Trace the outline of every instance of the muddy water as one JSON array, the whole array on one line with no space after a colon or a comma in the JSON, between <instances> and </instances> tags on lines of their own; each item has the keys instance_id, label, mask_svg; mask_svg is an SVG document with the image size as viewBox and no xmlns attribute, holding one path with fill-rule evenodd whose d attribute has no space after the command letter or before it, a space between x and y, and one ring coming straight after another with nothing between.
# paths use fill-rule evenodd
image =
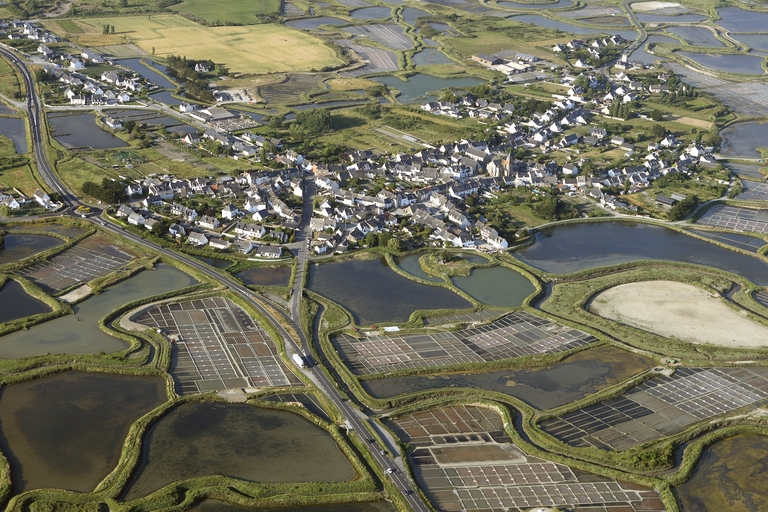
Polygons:
<instances>
[{"instance_id":1,"label":"muddy water","mask_svg":"<svg viewBox=\"0 0 768 512\"><path fill-rule=\"evenodd\" d=\"M376 398L388 398L408 393L440 388L463 387L490 390L514 396L539 409L544 410L567 404L585 397L608 386L622 381L655 365L652 359L613 347L607 346L580 352L558 364L540 368L506 370L477 373L465 373L441 375L396 377L362 381L366 391Z\"/></svg>"},{"instance_id":2,"label":"muddy water","mask_svg":"<svg viewBox=\"0 0 768 512\"><path fill-rule=\"evenodd\" d=\"M140 417L167 400L164 380L160 377L142 377L79 372L67 372L53 376L3 387L0 391L0 447L10 462L15 493L33 489L53 487L88 493L113 469L119 458L124 440L131 424Z\"/></svg>"},{"instance_id":3,"label":"muddy water","mask_svg":"<svg viewBox=\"0 0 768 512\"><path fill-rule=\"evenodd\" d=\"M683 512L714 512L729 511L740 512L768 510L768 481L765 477L765 471L768 466L768 437L753 435L744 435L724 440L709 447L704 451L696 466L692 478L675 490Z\"/></svg>"},{"instance_id":4,"label":"muddy water","mask_svg":"<svg viewBox=\"0 0 768 512\"><path fill-rule=\"evenodd\" d=\"M230 404L218 402L197 402L184 404L172 410L152 427L146 437L140 466L124 497L128 500L140 498L174 481L216 474L257 482L341 482L354 477L354 470L328 433L297 414L280 410L263 409L242 404Z\"/></svg>"},{"instance_id":5,"label":"muddy water","mask_svg":"<svg viewBox=\"0 0 768 512\"><path fill-rule=\"evenodd\" d=\"M41 235L11 234L4 235L4 244L0 251L0 265L15 262L56 246L65 244L63 240L54 237Z\"/></svg>"},{"instance_id":6,"label":"muddy water","mask_svg":"<svg viewBox=\"0 0 768 512\"><path fill-rule=\"evenodd\" d=\"M98 327L98 320L119 306L138 299L190 286L196 282L192 277L170 266L160 264L155 271L143 271L137 275L108 288L103 292L84 301L74 307L75 313L37 325L26 331L20 331L0 337L0 358L6 359L26 357L49 353L57 354L109 353L125 349L129 344L104 332Z\"/></svg>"},{"instance_id":7,"label":"muddy water","mask_svg":"<svg viewBox=\"0 0 768 512\"><path fill-rule=\"evenodd\" d=\"M8 280L0 289L0 323L7 322L51 311L51 309L46 303L27 294L22 285L18 281Z\"/></svg>"},{"instance_id":8,"label":"muddy water","mask_svg":"<svg viewBox=\"0 0 768 512\"><path fill-rule=\"evenodd\" d=\"M531 281L519 273L509 268L499 266L488 268L477 268L472 270L469 276L452 278L453 283L460 289L480 302L493 306L508 307L516 307L521 305L526 297L535 292L535 288Z\"/></svg>"},{"instance_id":9,"label":"muddy water","mask_svg":"<svg viewBox=\"0 0 768 512\"><path fill-rule=\"evenodd\" d=\"M323 264L311 268L309 288L314 291L342 305L352 313L356 324L361 325L382 322L406 322L414 310L421 309L429 310L442 309L464 309L472 307L471 303L449 290L441 287L420 284L401 276L390 269L384 260L349 260L344 262Z\"/></svg>"},{"instance_id":10,"label":"muddy water","mask_svg":"<svg viewBox=\"0 0 768 512\"><path fill-rule=\"evenodd\" d=\"M292 266L282 266L278 267L255 267L235 274L240 279L247 285L278 286L285 287L289 285L292 270Z\"/></svg>"}]
</instances>

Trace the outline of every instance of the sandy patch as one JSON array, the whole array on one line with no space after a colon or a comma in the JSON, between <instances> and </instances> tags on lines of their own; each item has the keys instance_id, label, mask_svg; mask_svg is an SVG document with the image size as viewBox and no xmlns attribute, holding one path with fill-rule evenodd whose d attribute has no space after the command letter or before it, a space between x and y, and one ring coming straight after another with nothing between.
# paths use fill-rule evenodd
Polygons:
<instances>
[{"instance_id":1,"label":"sandy patch","mask_svg":"<svg viewBox=\"0 0 768 512\"><path fill-rule=\"evenodd\" d=\"M645 2L633 3L631 5L632 10L643 12L650 12L659 10L677 8L684 9L681 4L672 2L652 1Z\"/></svg>"},{"instance_id":2,"label":"sandy patch","mask_svg":"<svg viewBox=\"0 0 768 512\"><path fill-rule=\"evenodd\" d=\"M668 281L650 281L616 286L598 294L592 302L589 312L635 327L667 337L674 338L693 343L707 343L720 346L739 347L768 347L768 328L751 320L732 309L719 298L691 285Z\"/></svg>"},{"instance_id":3,"label":"sandy patch","mask_svg":"<svg viewBox=\"0 0 768 512\"><path fill-rule=\"evenodd\" d=\"M687 125L705 129L709 129L713 126L713 122L681 116L671 115L666 116L666 120L672 121Z\"/></svg>"},{"instance_id":4,"label":"sandy patch","mask_svg":"<svg viewBox=\"0 0 768 512\"><path fill-rule=\"evenodd\" d=\"M91 287L88 284L81 286L70 292L60 297L59 299L67 302L72 303L80 300L90 295L92 291Z\"/></svg>"}]
</instances>

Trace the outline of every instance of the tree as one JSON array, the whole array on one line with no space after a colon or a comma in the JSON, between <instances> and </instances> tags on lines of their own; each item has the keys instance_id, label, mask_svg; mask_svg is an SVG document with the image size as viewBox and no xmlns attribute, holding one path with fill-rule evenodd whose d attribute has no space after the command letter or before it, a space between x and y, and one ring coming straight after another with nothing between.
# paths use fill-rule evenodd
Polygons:
<instances>
[{"instance_id":1,"label":"tree","mask_svg":"<svg viewBox=\"0 0 768 512\"><path fill-rule=\"evenodd\" d=\"M663 117L663 113L659 110L655 109L650 113L650 117L653 121L658 122L662 121Z\"/></svg>"},{"instance_id":2,"label":"tree","mask_svg":"<svg viewBox=\"0 0 768 512\"><path fill-rule=\"evenodd\" d=\"M369 232L366 236L364 240L364 243L370 247L374 247L378 244L378 239L377 235L373 232Z\"/></svg>"},{"instance_id":3,"label":"tree","mask_svg":"<svg viewBox=\"0 0 768 512\"><path fill-rule=\"evenodd\" d=\"M651 135L656 139L661 139L665 137L666 135L666 130L663 126L659 124L655 124L652 128Z\"/></svg>"},{"instance_id":4,"label":"tree","mask_svg":"<svg viewBox=\"0 0 768 512\"><path fill-rule=\"evenodd\" d=\"M388 242L387 246L389 250L393 251L394 252L400 252L402 249L402 243L400 239L396 237L392 237Z\"/></svg>"},{"instance_id":5,"label":"tree","mask_svg":"<svg viewBox=\"0 0 768 512\"><path fill-rule=\"evenodd\" d=\"M120 182L112 180L108 178L103 178L101 185L99 185L92 181L86 181L82 186L82 191L86 194L96 199L108 204L120 202L125 196L125 185Z\"/></svg>"},{"instance_id":6,"label":"tree","mask_svg":"<svg viewBox=\"0 0 768 512\"><path fill-rule=\"evenodd\" d=\"M128 1L126 0L119 0L119 7L124 8L128 7Z\"/></svg>"},{"instance_id":7,"label":"tree","mask_svg":"<svg viewBox=\"0 0 768 512\"><path fill-rule=\"evenodd\" d=\"M668 220L677 221L683 219L693 211L699 205L699 200L696 195L692 195L675 204L675 205L671 207L667 214Z\"/></svg>"},{"instance_id":8,"label":"tree","mask_svg":"<svg viewBox=\"0 0 768 512\"><path fill-rule=\"evenodd\" d=\"M330 113L327 109L320 108L322 109L311 109L300 111L296 115L294 124L299 126L305 130L308 134L316 134L325 133L333 130L333 124Z\"/></svg>"}]
</instances>

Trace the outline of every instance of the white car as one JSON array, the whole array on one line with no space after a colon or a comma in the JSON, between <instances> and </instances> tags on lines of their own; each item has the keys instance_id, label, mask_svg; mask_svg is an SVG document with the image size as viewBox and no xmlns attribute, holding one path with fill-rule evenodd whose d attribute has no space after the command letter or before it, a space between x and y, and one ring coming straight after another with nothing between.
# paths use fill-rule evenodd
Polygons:
<instances>
[{"instance_id":1,"label":"white car","mask_svg":"<svg viewBox=\"0 0 768 512\"><path fill-rule=\"evenodd\" d=\"M391 474L395 472L395 469L393 468L387 468L386 472L389 474Z\"/></svg>"}]
</instances>

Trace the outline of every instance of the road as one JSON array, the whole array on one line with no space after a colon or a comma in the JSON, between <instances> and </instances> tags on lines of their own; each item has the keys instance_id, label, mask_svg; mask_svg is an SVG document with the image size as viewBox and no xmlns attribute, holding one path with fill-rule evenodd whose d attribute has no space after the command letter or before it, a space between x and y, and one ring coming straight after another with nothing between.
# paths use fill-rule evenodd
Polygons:
<instances>
[{"instance_id":1,"label":"road","mask_svg":"<svg viewBox=\"0 0 768 512\"><path fill-rule=\"evenodd\" d=\"M291 316L275 308L285 321L290 323L300 338L300 348L280 321L251 291L231 278L221 274L205 264L195 259L150 242L109 222L107 218L99 219L95 211L86 218L90 221L99 224L100 228L126 238L150 250L181 261L212 279L225 285L248 302L276 328L284 340L287 352L310 354L309 343L300 326L300 300L304 267L307 261L309 226L313 205L314 181L308 178L305 182L302 229L297 233L299 269L291 301ZM384 471L395 470L389 476L406 501L415 511L429 512L429 508L423 503L406 474L388 457L382 454L377 445L370 446L370 436L363 422L370 421L362 412L350 406L333 383L317 364L311 364L303 371L341 412L346 422L369 448L372 457ZM0 52L18 68L24 80L28 94L27 101L34 151L40 175L52 190L56 192L67 205L70 215L77 215L70 209L81 202L62 183L49 164L42 141L41 108L34 86L32 75L26 65L10 50L0 47Z\"/></svg>"}]
</instances>

